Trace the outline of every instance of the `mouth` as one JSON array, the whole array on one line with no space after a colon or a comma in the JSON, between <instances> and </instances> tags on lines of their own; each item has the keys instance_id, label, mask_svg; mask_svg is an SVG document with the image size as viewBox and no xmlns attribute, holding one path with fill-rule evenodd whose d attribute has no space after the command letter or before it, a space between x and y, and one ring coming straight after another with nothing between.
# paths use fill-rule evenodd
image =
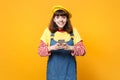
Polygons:
<instances>
[{"instance_id":1,"label":"mouth","mask_svg":"<svg viewBox=\"0 0 120 80\"><path fill-rule=\"evenodd\" d=\"M64 22L58 22L59 25L64 25Z\"/></svg>"}]
</instances>

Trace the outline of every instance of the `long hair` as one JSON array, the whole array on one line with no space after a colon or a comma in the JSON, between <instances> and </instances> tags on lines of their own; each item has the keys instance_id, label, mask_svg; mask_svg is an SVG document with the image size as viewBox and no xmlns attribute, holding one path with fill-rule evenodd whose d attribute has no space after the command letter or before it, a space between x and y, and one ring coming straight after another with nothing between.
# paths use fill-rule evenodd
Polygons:
<instances>
[{"instance_id":1,"label":"long hair","mask_svg":"<svg viewBox=\"0 0 120 80\"><path fill-rule=\"evenodd\" d=\"M63 29L65 31L69 33L73 32L73 30L70 19L69 15L71 15L69 13L62 10L57 10L53 15L49 25L49 29L52 33L56 33L54 32L58 31L58 27L54 21L53 20L55 16L66 16L67 17L67 21Z\"/></svg>"}]
</instances>

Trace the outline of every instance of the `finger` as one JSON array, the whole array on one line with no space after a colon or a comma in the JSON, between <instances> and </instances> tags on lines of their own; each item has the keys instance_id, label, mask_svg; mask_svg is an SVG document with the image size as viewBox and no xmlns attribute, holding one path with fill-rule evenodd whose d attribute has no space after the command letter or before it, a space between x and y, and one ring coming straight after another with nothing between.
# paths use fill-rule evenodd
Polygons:
<instances>
[{"instance_id":1,"label":"finger","mask_svg":"<svg viewBox=\"0 0 120 80\"><path fill-rule=\"evenodd\" d=\"M67 45L67 43L63 43L63 45Z\"/></svg>"},{"instance_id":2,"label":"finger","mask_svg":"<svg viewBox=\"0 0 120 80\"><path fill-rule=\"evenodd\" d=\"M60 43L56 43L57 46L60 46Z\"/></svg>"},{"instance_id":3,"label":"finger","mask_svg":"<svg viewBox=\"0 0 120 80\"><path fill-rule=\"evenodd\" d=\"M73 53L71 53L72 56L76 56L75 55L74 51Z\"/></svg>"},{"instance_id":4,"label":"finger","mask_svg":"<svg viewBox=\"0 0 120 80\"><path fill-rule=\"evenodd\" d=\"M60 46L59 49L63 49L64 48Z\"/></svg>"},{"instance_id":5,"label":"finger","mask_svg":"<svg viewBox=\"0 0 120 80\"><path fill-rule=\"evenodd\" d=\"M68 44L67 43L63 43L63 46L68 46Z\"/></svg>"},{"instance_id":6,"label":"finger","mask_svg":"<svg viewBox=\"0 0 120 80\"><path fill-rule=\"evenodd\" d=\"M63 49L66 50L66 46L63 46Z\"/></svg>"}]
</instances>

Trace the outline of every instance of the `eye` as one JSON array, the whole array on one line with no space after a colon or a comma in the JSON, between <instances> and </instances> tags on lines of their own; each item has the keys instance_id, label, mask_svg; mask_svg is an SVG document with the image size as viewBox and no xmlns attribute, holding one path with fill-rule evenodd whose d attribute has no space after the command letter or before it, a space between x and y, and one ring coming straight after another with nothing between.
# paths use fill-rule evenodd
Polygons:
<instances>
[{"instance_id":1,"label":"eye","mask_svg":"<svg viewBox=\"0 0 120 80\"><path fill-rule=\"evenodd\" d=\"M67 18L65 17L67 16L62 16L63 19Z\"/></svg>"},{"instance_id":2,"label":"eye","mask_svg":"<svg viewBox=\"0 0 120 80\"><path fill-rule=\"evenodd\" d=\"M60 17L58 16L54 16L58 19Z\"/></svg>"}]
</instances>

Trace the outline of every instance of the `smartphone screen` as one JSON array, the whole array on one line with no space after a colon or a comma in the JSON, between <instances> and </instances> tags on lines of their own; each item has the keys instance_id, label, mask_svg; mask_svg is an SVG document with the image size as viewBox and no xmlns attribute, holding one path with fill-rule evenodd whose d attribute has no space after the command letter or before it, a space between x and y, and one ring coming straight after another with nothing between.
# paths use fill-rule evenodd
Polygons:
<instances>
[{"instance_id":1,"label":"smartphone screen","mask_svg":"<svg viewBox=\"0 0 120 80\"><path fill-rule=\"evenodd\" d=\"M65 40L58 40L58 43L63 44L61 43L65 43Z\"/></svg>"}]
</instances>

